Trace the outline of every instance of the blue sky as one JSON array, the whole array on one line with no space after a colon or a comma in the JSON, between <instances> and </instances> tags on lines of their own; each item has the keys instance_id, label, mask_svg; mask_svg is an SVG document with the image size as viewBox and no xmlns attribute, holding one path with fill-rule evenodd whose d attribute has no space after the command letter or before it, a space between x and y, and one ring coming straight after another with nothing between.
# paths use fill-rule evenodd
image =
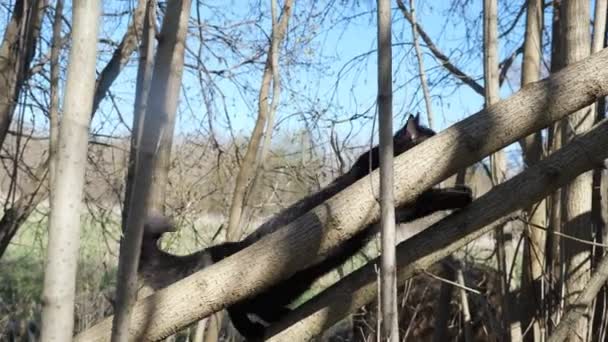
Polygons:
<instances>
[{"instance_id":1,"label":"blue sky","mask_svg":"<svg viewBox=\"0 0 608 342\"><path fill-rule=\"evenodd\" d=\"M376 92L376 26L375 1L367 0L355 5L336 9L322 27L295 27L293 20L286 48L293 48L295 40L302 36L312 37L307 49L297 51L298 57L311 63L311 66L283 67L283 90L275 128L277 136L288 136L310 124L311 103L319 102L319 111L328 110L321 120L314 122L322 131L329 132L332 125L339 137L349 137L351 143L363 144L370 139ZM418 21L434 42L452 61L471 76L481 78L483 71L481 44L481 0L469 2L467 6L448 7L457 1L419 0L416 5ZM393 48L394 100L395 130L403 123L408 112L420 112L425 118L425 109L417 75L417 66L411 43L410 24L405 21L393 1ZM229 81L218 77L214 79L218 88L214 93L212 113L215 123L215 133L227 138L229 123L236 135L248 137L254 124L261 72L252 68L235 77L250 89L245 95ZM452 76L447 74L421 41L424 54L425 67L429 74L437 131L477 111L483 106L483 98L466 86L458 84ZM93 123L94 131L99 133L124 135L128 134L127 126L131 124L132 105L136 70L136 55L112 88L114 102L106 98ZM226 27L244 20L257 20L257 24L248 26L242 33L244 37L260 45L264 43L263 36L271 31L267 16L257 17L258 2L209 0L200 12L205 24ZM210 112L205 105L197 74L192 70L185 70L184 76L180 114L175 133L208 132L207 116ZM239 57L232 55L211 43L202 48L207 69L220 69L239 61ZM128 23L128 16L111 16L105 15L99 37L120 41ZM522 43L525 20L524 15L509 35L499 39L501 61ZM499 18L499 32L509 25L523 1L499 1L500 12L509 14ZM518 88L520 57L500 91L503 99ZM135 0L115 2L104 2L104 13L129 12L135 5ZM99 56L98 73L108 60L112 47L100 43L106 53ZM302 16L307 9L296 2L295 14ZM244 56L255 50L253 46L242 45L241 51ZM197 51L196 39L189 39L189 49ZM281 63L289 58L284 48ZM353 17L348 23L338 18ZM327 135L318 137L322 141L327 142ZM269 1L261 1L262 6L268 6ZM191 53L186 62L193 63ZM193 9L191 16L195 18L197 12ZM358 115L358 120L348 120ZM67 8L66 16L72 15ZM309 122L302 120L307 115Z\"/></svg>"},{"instance_id":2,"label":"blue sky","mask_svg":"<svg viewBox=\"0 0 608 342\"><path fill-rule=\"evenodd\" d=\"M313 43L320 48L312 58L331 58L331 62L324 75L316 73L310 76L304 69L294 75L303 83L310 82L314 89L304 87L310 96L325 97L329 94L334 94L334 104L341 107L344 113L340 116L345 119L349 113L359 113L370 107L376 97L376 54L372 53L356 62L347 64L351 58L365 54L376 48L375 15L372 11L374 3L349 9L343 15L352 15L367 12L346 26L320 32ZM401 13L397 10L393 12L394 22L393 29L395 84L395 114L420 111L424 114L424 109L414 68L414 55L410 46L411 36L408 23L401 17ZM454 56L454 62L472 75L477 76L482 75L481 52L477 61L466 59L464 65L460 62L458 54L452 51L462 48L465 32L460 19L446 20L448 2L434 2L426 0L418 3L418 21L446 54ZM441 128L481 108L483 99L464 85L447 96L435 86L432 90L434 97L433 105L438 117L437 122ZM227 103L234 103L232 116L234 127L238 130L250 130L253 124L252 116L241 113L255 110L254 101L246 101L235 95L227 94ZM425 48L425 65L427 69L437 69L438 64ZM133 89L128 83L118 82L113 89L118 92L132 93ZM284 103L288 100L284 96L281 100L283 116L296 109ZM240 20L239 8L232 7L233 13L227 13L228 20ZM336 84L339 72L345 66L358 69L344 72L337 89ZM133 78L135 69L134 64L125 72L125 78ZM112 37L118 41L124 31L116 29ZM467 11L473 15L480 13L480 9L473 6ZM269 33L269 24L261 21L260 26ZM186 75L185 87L194 87L190 80ZM260 75L251 75L251 82L255 87L255 77ZM411 81L405 86L399 83L406 79ZM500 55L512 52L503 50ZM248 10L244 5L241 10ZM191 97L193 92L187 91Z\"/></svg>"}]
</instances>

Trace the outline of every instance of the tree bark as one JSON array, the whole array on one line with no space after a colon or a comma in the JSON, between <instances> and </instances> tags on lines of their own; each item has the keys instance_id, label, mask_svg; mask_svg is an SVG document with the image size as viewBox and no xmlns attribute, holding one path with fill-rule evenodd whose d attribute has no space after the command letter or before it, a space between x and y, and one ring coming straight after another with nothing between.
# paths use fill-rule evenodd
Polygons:
<instances>
[{"instance_id":1,"label":"tree bark","mask_svg":"<svg viewBox=\"0 0 608 342\"><path fill-rule=\"evenodd\" d=\"M17 0L14 4L11 18L7 26L0 49L0 147L2 146L8 132L22 85L26 79L27 71L35 53L36 43L40 34L41 22L45 12L47 5L45 0L35 0L31 2L23 0Z\"/></svg>"},{"instance_id":2,"label":"tree bark","mask_svg":"<svg viewBox=\"0 0 608 342\"><path fill-rule=\"evenodd\" d=\"M278 65L278 51L286 33L293 6L293 0L287 0L284 5L282 18L278 23L272 22L272 34L262 78L258 99L258 115L246 152L239 169L236 179L229 212L228 224L226 230L226 241L236 241L240 240L242 232L240 228L241 220L246 204L245 197L247 191L253 187L253 179L258 172L260 147L264 133L264 127L266 127L266 136L270 137L272 133L272 128L266 121L272 121L279 98L277 77L273 77L274 73L273 65ZM212 334L219 337L219 331L211 333L209 327L206 332L205 341L214 341L218 338L207 338ZM272 104L269 104L271 82L273 85ZM222 317L219 313L215 318L221 323ZM222 324L218 324L213 327L220 328ZM268 146L262 146L263 150Z\"/></svg>"},{"instance_id":3,"label":"tree bark","mask_svg":"<svg viewBox=\"0 0 608 342\"><path fill-rule=\"evenodd\" d=\"M258 98L258 117L245 154L235 181L235 186L231 202L228 225L226 232L226 240L233 241L239 240L241 232L238 228L240 224L241 217L243 210L245 194L251 182L253 176L257 167L256 160L269 110L269 92L272 79L272 65L273 53L272 49L273 43L271 43L265 66ZM286 33L293 5L293 0L287 0L284 5L283 12L284 14L273 33L272 41L278 46L283 40Z\"/></svg>"},{"instance_id":4,"label":"tree bark","mask_svg":"<svg viewBox=\"0 0 608 342\"><path fill-rule=\"evenodd\" d=\"M46 181L44 177L37 177L24 187L36 191L25 191L12 207L7 209L0 220L0 257L1 257L21 225L29 216L32 211L43 201L49 196L49 191L38 183ZM118 75L117 70L122 70L125 64L121 64L118 69L115 63L126 63L134 50L124 48L131 45L121 44L106 67L102 71L96 83L95 93L94 97L95 101L101 101L109 88L113 83ZM138 37L128 37L135 31L128 31L123 39L123 42L132 40ZM0 128L2 124L3 118L0 114ZM0 46L0 60L4 60L1 57L2 48ZM92 110L90 114L93 118L95 112ZM39 170L39 174L44 174L43 170ZM2 62L0 61L0 70L2 67ZM0 109L2 107L0 99ZM51 141L56 140L51 137ZM2 86L0 81L0 90ZM51 115L51 121L52 119L54 115ZM50 134L53 135L53 129ZM45 1L40 2L45 4ZM52 164L49 164L52 169ZM98 85L103 84L103 86Z\"/></svg>"},{"instance_id":5,"label":"tree bark","mask_svg":"<svg viewBox=\"0 0 608 342\"><path fill-rule=\"evenodd\" d=\"M98 24L100 15L100 2L95 0L84 0L73 3L73 15L72 46L70 52L62 121L59 136L57 156L57 175L53 188L54 194L49 221L49 234L44 278L41 341L70 341L72 336L74 321L74 302L76 286L76 277L80 230L80 211L83 193L91 109L94 90L97 47Z\"/></svg>"},{"instance_id":6,"label":"tree bark","mask_svg":"<svg viewBox=\"0 0 608 342\"><path fill-rule=\"evenodd\" d=\"M51 52L50 65L51 80L50 81L50 103L49 120L50 124L49 147L49 189L51 189L55 179L56 171L56 156L57 144L59 133L59 76L60 78L59 56L61 48L61 36L63 7L64 3L63 0L57 0L55 8L55 12L53 22L53 32ZM50 192L50 202L52 202L52 192Z\"/></svg>"},{"instance_id":7,"label":"tree bark","mask_svg":"<svg viewBox=\"0 0 608 342\"><path fill-rule=\"evenodd\" d=\"M590 215L591 205L592 172L586 172L578 177L562 190L564 205L563 220L565 233L577 238L592 241L592 233ZM589 2L584 0L568 0L563 2L562 33L562 48L565 66L576 62L588 56L590 52L589 15ZM565 296L566 310L570 310L577 296L583 289L590 277L591 263L591 247L569 239L564 241L565 271ZM575 137L591 127L594 121L593 106L579 110L568 117L567 122L562 128L562 144L565 145ZM590 322L588 318L579 321L577 329L568 336L571 341L587 340Z\"/></svg>"},{"instance_id":8,"label":"tree bark","mask_svg":"<svg viewBox=\"0 0 608 342\"><path fill-rule=\"evenodd\" d=\"M563 280L562 274L563 262L560 234L562 231L562 199L561 194L562 190L559 189L549 197L550 201L550 205L548 213L548 229L546 245L546 264L545 268L548 275L547 295L544 310L548 323L551 321L559 321L560 310L563 297L561 294L563 288L562 284ZM551 54L551 63L550 67L552 73L559 71L563 68L563 55L561 47L561 0L555 0L553 4L552 29ZM561 148L561 131L562 121L553 124L548 130L548 152L550 155ZM553 324L546 324L547 333L551 334Z\"/></svg>"},{"instance_id":9,"label":"tree bark","mask_svg":"<svg viewBox=\"0 0 608 342\"><path fill-rule=\"evenodd\" d=\"M378 67L378 109L379 135L380 187L381 257L382 257L380 282L381 282L380 300L381 316L381 339L385 341L399 342L399 332L397 302L396 261L395 205L394 194L392 112L392 59L391 36L391 13L390 0L378 0L377 5Z\"/></svg>"},{"instance_id":10,"label":"tree bark","mask_svg":"<svg viewBox=\"0 0 608 342\"><path fill-rule=\"evenodd\" d=\"M546 212L546 202L544 199L525 210L528 222L525 228L524 251L522 265L522 309L521 313L523 328L532 325L531 332L524 336L527 341L541 341L543 336L544 318L540 315L543 297L541 284L544 280L543 276L545 263L545 232L535 227L547 227ZM540 72L542 53L543 3L539 0L527 0L526 13L526 28L525 35L522 74L521 79L522 87L536 81L540 78ZM524 162L527 167L532 166L540 161L543 153L542 136L541 132L537 132L519 141L522 148Z\"/></svg>"},{"instance_id":11,"label":"tree bark","mask_svg":"<svg viewBox=\"0 0 608 342\"><path fill-rule=\"evenodd\" d=\"M592 209L591 218L596 241L606 243L608 237L606 222L608 222L608 174L604 168L597 168L593 170L592 179ZM608 13L608 0L596 0L595 4L592 46L592 53L596 53L606 46L606 21ZM606 315L608 311L607 305L608 293L605 285L593 306L592 333L591 340L605 340L606 328L608 324L608 319ZM606 103L605 98L600 98L596 105L596 113L595 122L605 119ZM594 248L594 259L592 262L595 268L601 258L606 257L606 249Z\"/></svg>"},{"instance_id":12,"label":"tree bark","mask_svg":"<svg viewBox=\"0 0 608 342\"><path fill-rule=\"evenodd\" d=\"M547 342L557 342L566 340L569 336L580 334L576 331L581 325L580 321L587 322L585 316L592 305L599 291L605 284L608 279L608 257L604 257L597 267L593 276L591 277L573 303L563 316L560 322Z\"/></svg>"},{"instance_id":13,"label":"tree bark","mask_svg":"<svg viewBox=\"0 0 608 342\"><path fill-rule=\"evenodd\" d=\"M606 24L608 9L608 0L596 0L595 3L593 29L592 49L592 53L596 53L603 49L605 45L606 29Z\"/></svg>"},{"instance_id":14,"label":"tree bark","mask_svg":"<svg viewBox=\"0 0 608 342\"><path fill-rule=\"evenodd\" d=\"M418 234L398 245L397 257L399 268L399 282L403 282L483 235L513 219L509 214L535 203L559 187L565 185L581 173L603 163L608 154L604 144L608 143L608 121L604 120L592 130L553 155L491 190L467 207L445 218ZM291 313L272 328L271 335L289 327L268 341L309 341L340 320L351 311L375 299L377 289L374 283L376 266L379 261L377 259L362 268L352 273Z\"/></svg>"},{"instance_id":15,"label":"tree bark","mask_svg":"<svg viewBox=\"0 0 608 342\"><path fill-rule=\"evenodd\" d=\"M486 108L491 106L500 101L500 96L498 55L497 0L484 0L484 7L483 11L484 19L484 44L483 48L484 54L484 69L485 103ZM511 317L512 306L509 299L510 285L508 276L510 273L509 266L513 252L509 247L511 240L507 241L504 231L504 227L499 227L494 231L496 242L496 254L498 270L501 277L500 288L500 293L502 308L502 332L500 332L504 340L512 340L517 341L521 340L521 329L517 323L511 323ZM492 173L492 180L494 187L504 181L506 173L506 157L503 150L499 150L494 154L490 156L490 160Z\"/></svg>"},{"instance_id":16,"label":"tree bark","mask_svg":"<svg viewBox=\"0 0 608 342\"><path fill-rule=\"evenodd\" d=\"M265 166L265 162L270 149L275 120L275 116L278 106L281 92L280 79L279 51L280 47L277 39L272 39L271 42L271 59L272 81L272 99L266 122L266 127L257 160L258 167L255 168L253 179L250 186L245 199L246 203L249 199L249 196L256 191L256 187L262 174L266 171ZM277 0L271 0L271 13L273 29L273 37L278 27L278 16L276 12L277 4ZM246 217L243 213L240 217Z\"/></svg>"},{"instance_id":17,"label":"tree bark","mask_svg":"<svg viewBox=\"0 0 608 342\"><path fill-rule=\"evenodd\" d=\"M441 282L439 293L435 308L436 312L433 336L433 342L443 342L448 340L449 324L449 320L451 315L450 310L450 305L452 300L454 289L453 285L447 282ZM442 272L441 277L450 281L455 282L456 280L456 276L454 266L456 261L452 256L448 256L442 263Z\"/></svg>"},{"instance_id":18,"label":"tree bark","mask_svg":"<svg viewBox=\"0 0 608 342\"><path fill-rule=\"evenodd\" d=\"M153 175L157 161L159 144L163 142L163 137L172 136L174 118L177 109L181 84L184 59L185 42L191 5L190 0L179 0L168 3L160 34L161 38L158 46L153 73L141 135L141 143L138 147L136 162L135 178L129 205L129 209L124 237L121 241L117 282L116 303L114 321L112 327L112 341L129 341L130 331L129 326L132 308L136 298L137 286L137 273L144 221L148 213L148 208L150 204L147 200L151 194Z\"/></svg>"},{"instance_id":19,"label":"tree bark","mask_svg":"<svg viewBox=\"0 0 608 342\"><path fill-rule=\"evenodd\" d=\"M139 61L137 75L133 120L131 133L131 142L127 172L125 183L125 196L123 204L122 219L122 231L126 230L127 217L129 210L129 206L133 193L133 185L135 178L135 170L138 149L141 145L143 124L147 107L147 101L153 75L156 27L155 23L156 13L156 0L149 0L147 4L146 12L144 18L141 40L141 44L139 50Z\"/></svg>"},{"instance_id":20,"label":"tree bark","mask_svg":"<svg viewBox=\"0 0 608 342\"><path fill-rule=\"evenodd\" d=\"M301 269L322 259L342 242L351 237L359 230L378 219L379 209L373 194L378 192L378 173L374 172L297 219L230 257L143 299L135 305L130 333L134 336L155 340L163 338L188 325L245 297L254 295ZM410 203L421 193L454 173L503 147L537 131L608 94L608 50L604 50L555 74L546 80L530 85L509 98L458 123L395 158L395 173L401 176L396 178L395 197L398 205ZM78 336L79 341L96 341L107 340L110 317ZM604 154L581 154L581 158L593 158ZM572 163L572 173L577 171L576 164ZM456 230L466 230L464 224ZM228 279L240 279L236 283Z\"/></svg>"}]
</instances>

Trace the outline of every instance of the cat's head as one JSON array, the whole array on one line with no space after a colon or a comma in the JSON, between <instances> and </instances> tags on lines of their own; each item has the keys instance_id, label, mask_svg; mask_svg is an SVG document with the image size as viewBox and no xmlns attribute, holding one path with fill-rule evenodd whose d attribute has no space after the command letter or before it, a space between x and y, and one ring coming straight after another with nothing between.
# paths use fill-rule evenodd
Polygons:
<instances>
[{"instance_id":1,"label":"cat's head","mask_svg":"<svg viewBox=\"0 0 608 342\"><path fill-rule=\"evenodd\" d=\"M406 151L414 146L435 135L436 133L431 129L420 124L420 114L409 115L408 119L403 128L398 131L395 136L394 145L395 154L397 155Z\"/></svg>"}]
</instances>

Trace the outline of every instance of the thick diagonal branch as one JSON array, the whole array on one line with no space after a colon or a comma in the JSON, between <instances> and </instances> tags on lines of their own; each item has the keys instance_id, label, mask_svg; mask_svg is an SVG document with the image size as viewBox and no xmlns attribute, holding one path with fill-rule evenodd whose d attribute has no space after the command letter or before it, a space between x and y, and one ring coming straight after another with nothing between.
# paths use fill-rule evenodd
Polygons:
<instances>
[{"instance_id":1,"label":"thick diagonal branch","mask_svg":"<svg viewBox=\"0 0 608 342\"><path fill-rule=\"evenodd\" d=\"M378 192L378 172L373 173L273 233L263 237L252 245L229 257L139 301L134 308L130 334L150 340L159 340L200 319L238 301L256 294L303 268L316 263L364 227L378 219L379 209L375 196ZM528 86L511 97L473 115L409 150L395 159L395 193L396 205L410 203L425 190L497 150L537 131L608 94L608 49L570 66L545 80ZM107 338L112 318L108 318L77 337L81 341L101 341ZM442 235L442 240L447 244L449 236Z\"/></svg>"},{"instance_id":2,"label":"thick diagonal branch","mask_svg":"<svg viewBox=\"0 0 608 342\"><path fill-rule=\"evenodd\" d=\"M539 201L580 174L602 163L608 156L608 151L605 147L608 142L608 120L604 120L591 131L547 159L532 167L506 182L499 185L464 209L443 219L426 230L398 245L399 282L402 282L410 278L419 270L425 269L497 227L503 225L510 219L508 215ZM294 312L275 328L274 333L294 323L291 328L275 336L274 340L279 341L291 340L306 341L316 336L355 309L375 299L377 288L375 284L378 258L366 266L351 274Z\"/></svg>"}]
</instances>

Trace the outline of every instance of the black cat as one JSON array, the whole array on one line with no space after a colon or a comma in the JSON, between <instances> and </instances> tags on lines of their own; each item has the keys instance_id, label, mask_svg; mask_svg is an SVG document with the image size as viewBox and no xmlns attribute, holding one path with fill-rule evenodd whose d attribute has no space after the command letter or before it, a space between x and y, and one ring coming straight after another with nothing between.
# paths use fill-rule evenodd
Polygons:
<instances>
[{"instance_id":1,"label":"black cat","mask_svg":"<svg viewBox=\"0 0 608 342\"><path fill-rule=\"evenodd\" d=\"M263 338L266 328L290 311L288 307L295 299L308 290L314 281L343 263L358 252L376 233L371 224L346 241L331 255L319 263L298 271L290 277L273 286L254 297L245 299L227 308L232 322L236 329L248 340L258 340ZM163 284L163 279L176 279L172 277L162 277L168 271L182 278L208 265L219 261L250 245L254 241L231 242L217 245L187 256L175 256L159 250L157 243L162 234L173 229L170 225L155 225L148 224L145 230L140 267L140 272L144 281L154 288L161 288L170 284ZM400 209L397 222L408 222L440 210L459 209L470 203L472 199L470 188L462 187L446 189L431 189L420 195L412 205ZM433 131L419 124L419 115L409 117L405 126L394 135L394 154L398 155L434 135ZM367 175L379 166L379 153L377 146L359 157L349 172L338 179L331 184L351 184ZM332 196L327 191L327 195L317 196L316 201L322 202Z\"/></svg>"}]
</instances>

